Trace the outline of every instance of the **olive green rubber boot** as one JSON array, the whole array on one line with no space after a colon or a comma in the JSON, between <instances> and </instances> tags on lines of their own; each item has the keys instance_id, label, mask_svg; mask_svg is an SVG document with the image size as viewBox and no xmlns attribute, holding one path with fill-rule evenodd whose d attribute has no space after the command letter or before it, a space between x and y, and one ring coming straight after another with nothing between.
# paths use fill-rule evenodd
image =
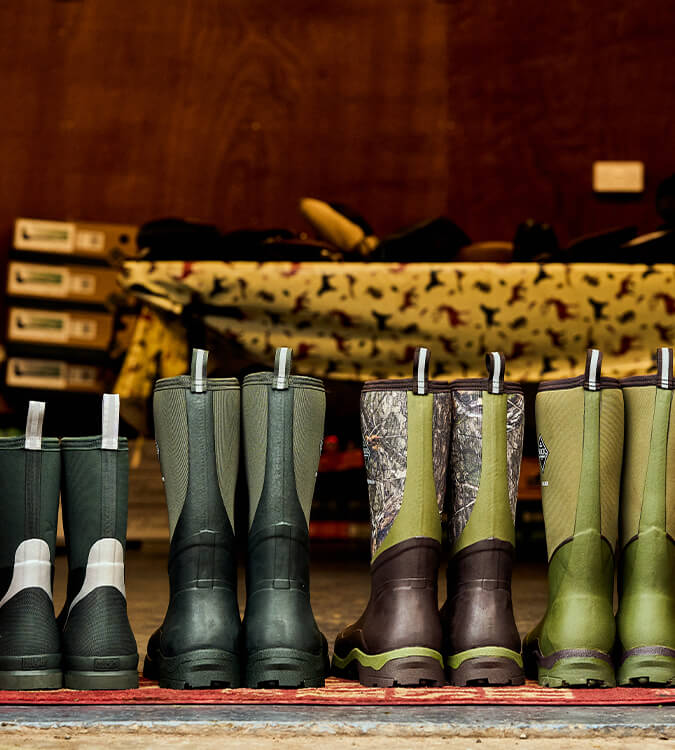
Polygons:
<instances>
[{"instance_id":1,"label":"olive green rubber boot","mask_svg":"<svg viewBox=\"0 0 675 750\"><path fill-rule=\"evenodd\" d=\"M251 374L245 378L242 390L242 408L246 470L250 501L246 584L247 596L244 625L245 686L291 688L323 686L329 665L326 639L317 627L311 607L309 577L309 519L324 430L325 394L323 383L315 378L290 374L292 350L284 347L276 350L275 371Z\"/></svg>"},{"instance_id":2,"label":"olive green rubber boot","mask_svg":"<svg viewBox=\"0 0 675 750\"><path fill-rule=\"evenodd\" d=\"M53 605L52 592L61 464L59 442L57 438L41 438L45 403L30 401L25 436L0 438L0 690L32 690L62 687L60 638Z\"/></svg>"},{"instance_id":3,"label":"olive green rubber boot","mask_svg":"<svg viewBox=\"0 0 675 750\"><path fill-rule=\"evenodd\" d=\"M194 349L192 355L191 375L159 379L154 386L153 407L156 439L166 496L170 537L168 569L170 593L168 607L162 624L149 639L143 672L145 677L158 680L160 687L178 689L236 688L240 686L241 623L237 598L237 576L234 531L234 498L239 456L240 386L236 378L207 378L207 350Z\"/></svg>"},{"instance_id":4,"label":"olive green rubber boot","mask_svg":"<svg viewBox=\"0 0 675 750\"><path fill-rule=\"evenodd\" d=\"M626 437L621 495L621 556L619 566L619 608L617 616L617 677L620 685L674 685L675 681L675 412L673 406L673 349L663 347L657 351L657 375L629 378L621 381L624 396Z\"/></svg>"},{"instance_id":5,"label":"olive green rubber boot","mask_svg":"<svg viewBox=\"0 0 675 750\"><path fill-rule=\"evenodd\" d=\"M128 619L125 583L125 559L128 501L128 440L119 436L119 395L104 394L102 404L102 433L96 436L63 438L61 442L62 466L62 501L65 538L68 555L68 587L67 598L58 620L62 633L64 686L71 689L90 690L128 689L138 687L138 660L137 645Z\"/></svg>"},{"instance_id":6,"label":"olive green rubber boot","mask_svg":"<svg viewBox=\"0 0 675 750\"><path fill-rule=\"evenodd\" d=\"M334 648L333 671L340 676L358 679L364 686L440 686L445 682L437 588L441 546L441 512L445 493L451 419L451 393L448 383L428 381L429 351L425 347L416 351L413 378L366 382L361 395L361 421L371 517L371 595L367 606L359 620L337 635Z\"/></svg>"},{"instance_id":7,"label":"olive green rubber boot","mask_svg":"<svg viewBox=\"0 0 675 750\"><path fill-rule=\"evenodd\" d=\"M602 355L597 349L588 350L585 376L540 384L535 407L543 507L548 553L549 603L544 619L524 638L523 651L526 674L531 677L537 676L541 685L552 687L582 686L607 687L616 685L612 655L615 636L613 601L614 577L614 556L618 533L618 517L624 422L623 396L618 380L600 377Z\"/></svg>"},{"instance_id":8,"label":"olive green rubber boot","mask_svg":"<svg viewBox=\"0 0 675 750\"><path fill-rule=\"evenodd\" d=\"M501 352L487 354L488 378L462 380L452 383L453 414L449 497L446 506L448 517L448 535L451 546L447 577L447 600L441 612L444 630L444 650L448 680L455 685L518 685L524 682L519 636L512 607L511 580L515 543L515 516L524 432L524 396L518 384L504 382L505 358Z\"/></svg>"}]
</instances>

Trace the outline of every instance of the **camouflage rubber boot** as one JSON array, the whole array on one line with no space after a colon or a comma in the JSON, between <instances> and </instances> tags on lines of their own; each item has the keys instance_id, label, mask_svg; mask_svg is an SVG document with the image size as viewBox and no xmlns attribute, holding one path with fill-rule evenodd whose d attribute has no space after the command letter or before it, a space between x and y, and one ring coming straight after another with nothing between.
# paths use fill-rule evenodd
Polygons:
<instances>
[{"instance_id":1,"label":"camouflage rubber boot","mask_svg":"<svg viewBox=\"0 0 675 750\"><path fill-rule=\"evenodd\" d=\"M144 667L144 676L159 680L160 687L177 688L239 687L240 681L240 640L241 626L237 597L237 578L234 539L234 493L238 466L240 413L240 386L235 378L218 379L206 377L207 351L193 350L191 375L162 379L155 384L153 404L156 437L167 502L170 532L169 569L170 599L164 622L149 640Z\"/></svg>"},{"instance_id":2,"label":"camouflage rubber boot","mask_svg":"<svg viewBox=\"0 0 675 750\"><path fill-rule=\"evenodd\" d=\"M60 452L58 438L41 438L45 403L30 401L25 436L0 438L0 599L0 690L31 690L62 687L60 639L53 606L52 591L60 481Z\"/></svg>"},{"instance_id":3,"label":"camouflage rubber boot","mask_svg":"<svg viewBox=\"0 0 675 750\"><path fill-rule=\"evenodd\" d=\"M102 435L90 437L63 438L61 442L63 519L69 567L67 599L58 620L62 633L64 686L73 689L123 689L138 687L138 656L136 642L128 620L124 571L128 502L128 443L126 438L118 436L119 416L119 395L104 394L102 410Z\"/></svg>"},{"instance_id":4,"label":"camouflage rubber boot","mask_svg":"<svg viewBox=\"0 0 675 750\"><path fill-rule=\"evenodd\" d=\"M414 377L410 379L373 381L365 384L361 395L361 420L371 516L371 593L369 602L361 618L336 637L332 667L337 675L357 679L365 686L438 686L444 683L441 622L438 610L437 582L441 548L441 512L445 491L451 417L451 397L448 384L428 381L429 351L422 348L416 354Z\"/></svg>"},{"instance_id":5,"label":"camouflage rubber boot","mask_svg":"<svg viewBox=\"0 0 675 750\"><path fill-rule=\"evenodd\" d=\"M582 686L605 687L616 684L611 654L615 636L613 601L614 579L614 556L618 532L618 515L624 427L623 395L618 380L600 377L601 355L597 349L588 351L585 376L541 383L536 399L536 419L543 507L548 553L549 602L545 616L536 628L526 636L523 646L526 675L538 678L541 685L552 687Z\"/></svg>"},{"instance_id":6,"label":"camouflage rubber boot","mask_svg":"<svg viewBox=\"0 0 675 750\"><path fill-rule=\"evenodd\" d=\"M504 382L505 359L503 354L495 352L487 356L489 378L457 381L452 385L453 419L451 453L451 476L449 498L447 505L449 541L451 545L447 576L447 600L441 612L444 629L446 670L450 683L456 685L518 685L524 682L519 636L512 608L511 579L515 542L515 515L524 431L524 397L518 384Z\"/></svg>"},{"instance_id":7,"label":"camouflage rubber boot","mask_svg":"<svg viewBox=\"0 0 675 750\"><path fill-rule=\"evenodd\" d=\"M617 618L617 653L618 681L620 685L675 685L675 410L673 406L673 390L675 386L672 374L673 351L667 347L657 350L657 375L629 378L621 381L625 407L625 443L620 515L621 537L621 555L619 569L619 586L620 600Z\"/></svg>"},{"instance_id":8,"label":"camouflage rubber boot","mask_svg":"<svg viewBox=\"0 0 675 750\"><path fill-rule=\"evenodd\" d=\"M247 566L247 596L244 629L247 686L291 688L323 686L329 665L326 639L317 627L310 602L309 569L309 519L323 436L325 409L324 383L315 378L290 374L292 349L281 348L276 351L275 371L248 375L243 382L242 403L246 468L250 500Z\"/></svg>"}]
</instances>

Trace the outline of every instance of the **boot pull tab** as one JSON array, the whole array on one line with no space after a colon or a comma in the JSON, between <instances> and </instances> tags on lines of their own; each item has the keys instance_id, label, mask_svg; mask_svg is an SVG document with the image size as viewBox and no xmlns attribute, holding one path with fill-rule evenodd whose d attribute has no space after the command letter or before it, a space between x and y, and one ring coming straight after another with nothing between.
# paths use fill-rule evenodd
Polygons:
<instances>
[{"instance_id":1,"label":"boot pull tab","mask_svg":"<svg viewBox=\"0 0 675 750\"><path fill-rule=\"evenodd\" d=\"M292 358L292 348L286 347L280 347L276 349L275 357L274 374L272 388L276 390L287 390L289 387Z\"/></svg>"},{"instance_id":2,"label":"boot pull tab","mask_svg":"<svg viewBox=\"0 0 675 750\"><path fill-rule=\"evenodd\" d=\"M192 351L191 373L190 380L190 388L193 393L202 393L206 391L207 381L207 372L208 350L194 348Z\"/></svg>"},{"instance_id":3,"label":"boot pull tab","mask_svg":"<svg viewBox=\"0 0 675 750\"><path fill-rule=\"evenodd\" d=\"M504 393L505 359L505 355L501 352L495 351L486 354L486 366L488 373L488 392L492 394L500 394Z\"/></svg>"},{"instance_id":4,"label":"boot pull tab","mask_svg":"<svg viewBox=\"0 0 675 750\"><path fill-rule=\"evenodd\" d=\"M24 448L27 450L41 450L43 424L46 402L34 401L29 401L29 405L25 433L25 439Z\"/></svg>"},{"instance_id":5,"label":"boot pull tab","mask_svg":"<svg viewBox=\"0 0 675 750\"><path fill-rule=\"evenodd\" d=\"M588 349L587 353L584 380L584 389L591 391L595 391L600 390L600 379L602 360L602 354L599 349Z\"/></svg>"},{"instance_id":6,"label":"boot pull tab","mask_svg":"<svg viewBox=\"0 0 675 750\"><path fill-rule=\"evenodd\" d=\"M664 389L670 389L673 375L673 348L662 347L657 350L657 387Z\"/></svg>"},{"instance_id":7,"label":"boot pull tab","mask_svg":"<svg viewBox=\"0 0 675 750\"><path fill-rule=\"evenodd\" d=\"M102 406L102 433L101 448L105 450L118 450L119 423L119 411L120 407L119 394L106 394L103 395Z\"/></svg>"},{"instance_id":8,"label":"boot pull tab","mask_svg":"<svg viewBox=\"0 0 675 750\"><path fill-rule=\"evenodd\" d=\"M429 391L429 387L428 383L429 377L430 349L423 347L418 347L415 349L413 371L413 393L417 395L426 395Z\"/></svg>"}]
</instances>

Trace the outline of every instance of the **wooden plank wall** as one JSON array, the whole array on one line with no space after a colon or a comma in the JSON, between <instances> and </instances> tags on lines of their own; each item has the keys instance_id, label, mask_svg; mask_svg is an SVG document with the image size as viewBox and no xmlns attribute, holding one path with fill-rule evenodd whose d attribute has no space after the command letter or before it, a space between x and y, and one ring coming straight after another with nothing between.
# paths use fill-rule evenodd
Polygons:
<instances>
[{"instance_id":1,"label":"wooden plank wall","mask_svg":"<svg viewBox=\"0 0 675 750\"><path fill-rule=\"evenodd\" d=\"M471 4L452 0L141 0L0 0L0 247L6 247L15 215L139 222L162 215L187 216L229 227L254 225L304 227L295 206L302 194L345 201L362 210L381 234L428 216L447 213L475 239L510 239L517 222L530 215L553 222L563 237L634 221L647 231L658 223L652 204L657 181L675 170L673 61L675 17L671 0L540 3L531 0ZM590 190L591 162L597 158L642 159L647 164L648 190L641 200L618 203L598 201Z\"/></svg>"}]
</instances>

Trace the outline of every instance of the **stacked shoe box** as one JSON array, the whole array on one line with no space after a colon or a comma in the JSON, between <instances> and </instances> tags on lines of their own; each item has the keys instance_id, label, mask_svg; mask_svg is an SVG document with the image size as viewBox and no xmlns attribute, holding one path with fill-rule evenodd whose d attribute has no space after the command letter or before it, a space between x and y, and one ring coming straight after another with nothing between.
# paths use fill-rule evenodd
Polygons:
<instances>
[{"instance_id":1,"label":"stacked shoe box","mask_svg":"<svg viewBox=\"0 0 675 750\"><path fill-rule=\"evenodd\" d=\"M7 351L6 384L10 387L83 392L101 392L103 388L102 371L113 334L114 320L113 296L119 292L113 263L135 251L136 227L126 225L52 221L19 218L15 221L13 249L7 271L7 294L10 300L7 318Z\"/></svg>"}]
</instances>

